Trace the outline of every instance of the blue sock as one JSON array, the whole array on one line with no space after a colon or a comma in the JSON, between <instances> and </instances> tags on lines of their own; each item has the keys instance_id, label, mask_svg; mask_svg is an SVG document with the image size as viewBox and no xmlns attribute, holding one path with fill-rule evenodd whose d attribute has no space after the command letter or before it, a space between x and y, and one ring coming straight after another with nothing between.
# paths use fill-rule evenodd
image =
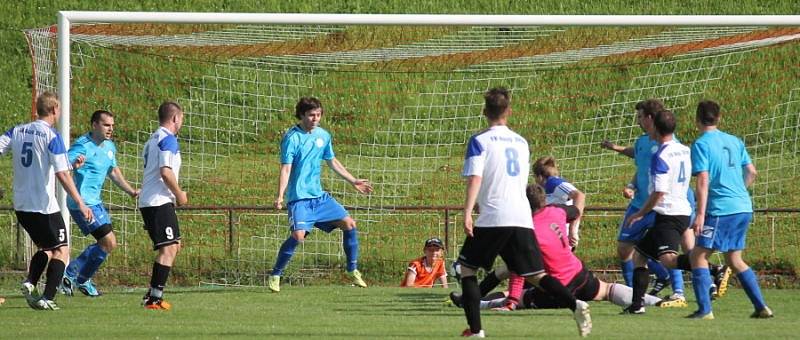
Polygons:
<instances>
[{"instance_id":1,"label":"blue sock","mask_svg":"<svg viewBox=\"0 0 800 340\"><path fill-rule=\"evenodd\" d=\"M623 277L625 281L626 286L631 287L632 287L633 275L634 265L632 260L630 260L622 262L621 267Z\"/></svg>"},{"instance_id":2,"label":"blue sock","mask_svg":"<svg viewBox=\"0 0 800 340\"><path fill-rule=\"evenodd\" d=\"M348 231L343 231L343 247L346 255L347 263L347 271L350 272L357 269L357 263L359 252L359 246L357 229L355 228Z\"/></svg>"},{"instance_id":3,"label":"blue sock","mask_svg":"<svg viewBox=\"0 0 800 340\"><path fill-rule=\"evenodd\" d=\"M660 262L648 258L648 263L647 263L649 271L654 274L658 280L666 280L670 278L670 274L667 268L663 266Z\"/></svg>"},{"instance_id":4,"label":"blue sock","mask_svg":"<svg viewBox=\"0 0 800 340\"><path fill-rule=\"evenodd\" d=\"M683 271L679 269L671 269L669 272L673 293L684 295L684 288Z\"/></svg>"},{"instance_id":5,"label":"blue sock","mask_svg":"<svg viewBox=\"0 0 800 340\"><path fill-rule=\"evenodd\" d=\"M707 314L711 312L711 302L709 290L712 282L709 269L707 268L697 268L692 270L693 288L698 305L698 312L702 314Z\"/></svg>"},{"instance_id":6,"label":"blue sock","mask_svg":"<svg viewBox=\"0 0 800 340\"><path fill-rule=\"evenodd\" d=\"M757 311L763 310L766 306L765 302L761 293L758 280L755 274L750 267L746 271L736 274L745 291L748 297Z\"/></svg>"},{"instance_id":7,"label":"blue sock","mask_svg":"<svg viewBox=\"0 0 800 340\"><path fill-rule=\"evenodd\" d=\"M80 269L77 277L77 281L80 285L84 283L93 277L93 276L108 256L108 253L104 251L101 247L97 246L95 247L89 247L92 249L86 248L89 252L88 259Z\"/></svg>"},{"instance_id":8,"label":"blue sock","mask_svg":"<svg viewBox=\"0 0 800 340\"><path fill-rule=\"evenodd\" d=\"M73 279L77 277L79 272L84 266L90 257L93 249L100 247L97 243L93 243L95 244L90 245L75 259L71 261L65 271L65 275Z\"/></svg>"},{"instance_id":9,"label":"blue sock","mask_svg":"<svg viewBox=\"0 0 800 340\"><path fill-rule=\"evenodd\" d=\"M276 262L271 273L273 275L282 276L284 270L293 255L296 248L299 242L290 235L289 238L282 244L277 257Z\"/></svg>"}]
</instances>

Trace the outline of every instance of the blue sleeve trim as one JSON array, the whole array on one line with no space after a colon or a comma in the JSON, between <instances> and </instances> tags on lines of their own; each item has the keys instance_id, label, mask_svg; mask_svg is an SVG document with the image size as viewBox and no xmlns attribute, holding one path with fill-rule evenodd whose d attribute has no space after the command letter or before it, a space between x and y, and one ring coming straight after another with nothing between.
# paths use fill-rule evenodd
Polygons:
<instances>
[{"instance_id":1,"label":"blue sleeve trim","mask_svg":"<svg viewBox=\"0 0 800 340\"><path fill-rule=\"evenodd\" d=\"M167 135L166 137L161 140L158 144L159 150L162 151L169 151L173 153L173 154L177 154L179 151L179 145L177 139L174 135Z\"/></svg>"},{"instance_id":2,"label":"blue sleeve trim","mask_svg":"<svg viewBox=\"0 0 800 340\"><path fill-rule=\"evenodd\" d=\"M546 194L552 194L559 185L565 181L562 178L554 176L547 178L545 182L544 188Z\"/></svg>"},{"instance_id":3,"label":"blue sleeve trim","mask_svg":"<svg viewBox=\"0 0 800 340\"><path fill-rule=\"evenodd\" d=\"M478 142L476 136L472 136L468 142L467 150L466 152L465 159L482 154L484 150L483 146Z\"/></svg>"},{"instance_id":4,"label":"blue sleeve trim","mask_svg":"<svg viewBox=\"0 0 800 340\"><path fill-rule=\"evenodd\" d=\"M66 149L64 145L64 143L60 135L56 133L54 138L52 139L48 145L48 150L52 153L57 155L66 153Z\"/></svg>"},{"instance_id":5,"label":"blue sleeve trim","mask_svg":"<svg viewBox=\"0 0 800 340\"><path fill-rule=\"evenodd\" d=\"M12 126L12 128L8 130L3 134L10 138L14 137L13 136L13 132L14 128Z\"/></svg>"},{"instance_id":6,"label":"blue sleeve trim","mask_svg":"<svg viewBox=\"0 0 800 340\"><path fill-rule=\"evenodd\" d=\"M659 149L653 156L651 163L651 175L663 174L668 173L669 167L660 156L663 150L665 149L666 145L662 145Z\"/></svg>"}]
</instances>

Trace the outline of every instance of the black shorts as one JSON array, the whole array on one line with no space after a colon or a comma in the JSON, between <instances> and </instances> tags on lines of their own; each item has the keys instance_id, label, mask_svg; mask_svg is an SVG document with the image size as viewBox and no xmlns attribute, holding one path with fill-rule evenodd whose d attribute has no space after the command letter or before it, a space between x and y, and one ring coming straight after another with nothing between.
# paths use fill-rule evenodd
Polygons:
<instances>
[{"instance_id":1,"label":"black shorts","mask_svg":"<svg viewBox=\"0 0 800 340\"><path fill-rule=\"evenodd\" d=\"M566 287L578 300L587 301L592 301L598 293L600 288L600 281L594 276L592 272L588 270L584 267L570 282ZM545 309L560 308L557 300L553 295L539 288L526 289L522 297L522 303L525 308Z\"/></svg>"},{"instance_id":2,"label":"black shorts","mask_svg":"<svg viewBox=\"0 0 800 340\"><path fill-rule=\"evenodd\" d=\"M33 212L15 211L18 221L26 231L36 246L42 250L51 250L68 245L68 239L67 230L60 212L49 214L45 214Z\"/></svg>"},{"instance_id":3,"label":"black shorts","mask_svg":"<svg viewBox=\"0 0 800 340\"><path fill-rule=\"evenodd\" d=\"M657 260L661 255L669 253L679 254L683 234L689 226L690 216L678 216L662 215L657 213L655 217L654 224L637 243L635 247L640 253L652 259Z\"/></svg>"},{"instance_id":4,"label":"black shorts","mask_svg":"<svg viewBox=\"0 0 800 340\"><path fill-rule=\"evenodd\" d=\"M532 229L520 227L480 227L472 229L474 237L467 237L462 247L457 261L463 266L474 269L481 267L488 270L492 268L496 257L500 255L509 269L521 276L530 276L543 272L544 268L539 246Z\"/></svg>"},{"instance_id":5,"label":"black shorts","mask_svg":"<svg viewBox=\"0 0 800 340\"><path fill-rule=\"evenodd\" d=\"M145 227L153 243L153 249L156 250L165 246L173 244L180 243L181 236L177 217L173 203L169 203L155 207L149 207L139 208L144 221Z\"/></svg>"}]
</instances>

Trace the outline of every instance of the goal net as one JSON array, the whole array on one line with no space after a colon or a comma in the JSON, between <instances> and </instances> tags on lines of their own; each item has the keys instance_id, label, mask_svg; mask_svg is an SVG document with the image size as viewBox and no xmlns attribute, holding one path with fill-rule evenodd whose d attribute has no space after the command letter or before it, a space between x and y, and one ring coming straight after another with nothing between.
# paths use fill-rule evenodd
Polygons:
<instances>
[{"instance_id":1,"label":"goal net","mask_svg":"<svg viewBox=\"0 0 800 340\"><path fill-rule=\"evenodd\" d=\"M634 104L648 98L661 98L679 119L678 136L687 145L698 136L693 123L695 104L703 98L720 102L724 112L721 128L744 138L760 174L753 191L756 208L789 208L797 206L798 123L800 28L759 26L701 27L651 26L492 26L181 24L95 22L70 25L70 131L73 138L88 131L91 112L103 108L115 112L118 163L128 179L138 187L142 176L142 145L157 127L156 109L163 100L174 99L185 108L185 124L179 135L184 163L180 181L190 197L190 207L179 211L185 246L176 266L175 279L183 283L207 282L236 285L264 285L281 243L289 236L286 213L269 209L277 193L279 142L284 132L296 123L292 109L300 96L320 97L325 109L322 126L332 133L336 156L356 177L370 179L376 190L369 196L361 195L324 166L323 186L357 218L361 246L360 265L368 280L398 285L408 261L422 255L423 241L433 235L447 240L447 258L454 258L464 237L459 220L464 188L460 175L467 138L484 127L482 93L494 86L510 88L513 97L511 127L529 140L534 158L555 155L563 176L587 193L589 206L621 208L627 204L618 192L634 173L632 161L598 147L604 139L628 146L643 132L635 121ZM153 254L134 201L108 182L105 194L120 246L101 271L107 280L136 283L149 269ZM345 263L339 230L326 234L317 230L302 244L286 271L286 280L298 283L337 281ZM797 217L766 214L758 217L751 230L749 254L765 268L797 261ZM593 267L615 267L614 243L621 212L613 209L590 212L584 223L580 256ZM26 30L33 63L34 92L57 91L57 27ZM93 241L73 227L74 252Z\"/></svg>"}]
</instances>

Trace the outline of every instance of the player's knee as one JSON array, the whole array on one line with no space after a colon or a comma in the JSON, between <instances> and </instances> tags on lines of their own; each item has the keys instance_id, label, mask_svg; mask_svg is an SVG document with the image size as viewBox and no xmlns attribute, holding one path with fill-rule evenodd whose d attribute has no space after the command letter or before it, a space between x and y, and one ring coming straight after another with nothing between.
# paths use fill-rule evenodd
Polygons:
<instances>
[{"instance_id":1,"label":"player's knee","mask_svg":"<svg viewBox=\"0 0 800 340\"><path fill-rule=\"evenodd\" d=\"M348 216L348 217L344 219L340 225L340 228L343 230L348 231L356 228L356 224L355 220Z\"/></svg>"},{"instance_id":2,"label":"player's knee","mask_svg":"<svg viewBox=\"0 0 800 340\"><path fill-rule=\"evenodd\" d=\"M633 249L629 244L623 243L618 243L617 246L617 250L618 258L621 260L626 261L631 260L633 251Z\"/></svg>"},{"instance_id":3,"label":"player's knee","mask_svg":"<svg viewBox=\"0 0 800 340\"><path fill-rule=\"evenodd\" d=\"M69 261L70 252L70 248L67 246L62 246L60 247L52 250L48 256L51 259L57 259L62 261L66 263L67 262Z\"/></svg>"},{"instance_id":4,"label":"player's knee","mask_svg":"<svg viewBox=\"0 0 800 340\"><path fill-rule=\"evenodd\" d=\"M294 239L298 242L302 243L304 241L307 234L307 232L303 231L299 231L297 232L293 232L290 237Z\"/></svg>"},{"instance_id":5,"label":"player's knee","mask_svg":"<svg viewBox=\"0 0 800 340\"><path fill-rule=\"evenodd\" d=\"M98 241L99 246L107 253L111 253L117 246L117 242L115 237L113 233L109 234L105 237Z\"/></svg>"}]
</instances>

